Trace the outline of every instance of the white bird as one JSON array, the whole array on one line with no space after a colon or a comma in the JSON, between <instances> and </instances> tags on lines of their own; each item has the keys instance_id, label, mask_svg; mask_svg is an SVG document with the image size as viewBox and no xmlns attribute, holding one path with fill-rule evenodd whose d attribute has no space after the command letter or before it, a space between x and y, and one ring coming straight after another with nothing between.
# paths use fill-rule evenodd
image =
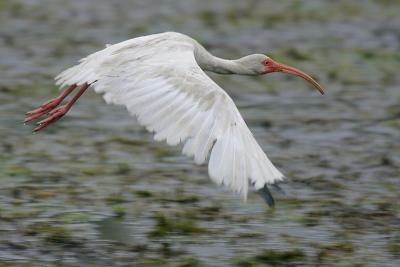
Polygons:
<instances>
[{"instance_id":1,"label":"white bird","mask_svg":"<svg viewBox=\"0 0 400 267\"><path fill-rule=\"evenodd\" d=\"M224 185L247 199L248 185L250 184L263 195L269 205L273 205L274 201L267 186L283 179L283 176L270 161L254 138L234 103L227 93L212 80L204 71L209 71L221 74L259 75L275 72L283 72L299 76L310 82L323 94L323 88L308 75L297 69L277 62L262 54L254 54L235 60L227 60L213 56L195 40L183 34L172 32L165 32L136 38L112 45L107 45L105 49L94 53L80 60L79 64L64 71L55 78L56 84L66 88L59 96L46 102L36 109L27 113L26 123L48 113L47 118L38 122L34 132L38 131L61 118L90 86L98 93L102 93L106 102L125 106L131 114L137 116L138 121L150 131L155 133L154 139L158 141L165 140L170 145L184 144L182 154L193 157L197 164L203 164L209 157L208 170L209 176L215 183ZM79 91L65 105L57 106L79 86Z\"/></svg>"}]
</instances>

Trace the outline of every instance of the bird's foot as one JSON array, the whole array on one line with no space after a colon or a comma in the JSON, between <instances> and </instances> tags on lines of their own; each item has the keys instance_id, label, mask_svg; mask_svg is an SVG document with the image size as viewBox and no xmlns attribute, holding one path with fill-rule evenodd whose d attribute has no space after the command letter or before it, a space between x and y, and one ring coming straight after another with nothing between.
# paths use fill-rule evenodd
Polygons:
<instances>
[{"instance_id":1,"label":"bird's foot","mask_svg":"<svg viewBox=\"0 0 400 267\"><path fill-rule=\"evenodd\" d=\"M76 84L73 84L64 89L60 95L55 98L51 99L48 101L42 104L40 107L26 113L26 117L24 121L24 123L30 122L31 121L35 119L48 113L57 107L77 86Z\"/></svg>"},{"instance_id":2,"label":"bird's foot","mask_svg":"<svg viewBox=\"0 0 400 267\"><path fill-rule=\"evenodd\" d=\"M37 123L38 126L32 130L34 131L32 132L37 132L41 130L51 124L57 121L62 117L69 111L70 107L70 105L66 104L61 106L60 106L50 111L47 118L38 122Z\"/></svg>"},{"instance_id":3,"label":"bird's foot","mask_svg":"<svg viewBox=\"0 0 400 267\"><path fill-rule=\"evenodd\" d=\"M267 184L265 184L263 188L259 189L258 192L264 199L266 203L267 203L269 207L274 207L275 203L274 199L271 193L268 188Z\"/></svg>"},{"instance_id":4,"label":"bird's foot","mask_svg":"<svg viewBox=\"0 0 400 267\"><path fill-rule=\"evenodd\" d=\"M48 113L58 106L61 102L63 100L58 97L56 98L52 99L44 103L39 107L33 110L26 113L26 117L24 121L24 123L30 122L31 121Z\"/></svg>"},{"instance_id":5,"label":"bird's foot","mask_svg":"<svg viewBox=\"0 0 400 267\"><path fill-rule=\"evenodd\" d=\"M26 123L31 121L43 115L48 114L48 117L38 122L37 123L37 127L33 129L33 133L39 131L58 120L67 113L72 106L85 91L89 88L92 83L88 84L89 83L85 83L81 85L81 86L78 92L64 105L58 106L77 86L76 84L71 85L67 88L57 97L48 101L43 104L38 108L26 113L26 117L24 121Z\"/></svg>"}]
</instances>

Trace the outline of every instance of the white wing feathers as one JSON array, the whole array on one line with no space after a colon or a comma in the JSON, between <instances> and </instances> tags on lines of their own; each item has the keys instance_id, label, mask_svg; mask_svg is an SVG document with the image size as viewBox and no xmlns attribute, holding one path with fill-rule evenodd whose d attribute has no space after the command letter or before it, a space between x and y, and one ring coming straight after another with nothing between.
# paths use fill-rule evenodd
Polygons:
<instances>
[{"instance_id":1,"label":"white wing feathers","mask_svg":"<svg viewBox=\"0 0 400 267\"><path fill-rule=\"evenodd\" d=\"M230 97L202 71L196 62L194 55L194 48L192 44L178 39L165 41L162 37L154 35L146 38L141 37L110 46L81 60L80 64L65 71L56 77L57 84L63 85L92 83L96 92L101 93L107 103L125 105L130 113L137 116L139 123L143 125L150 131L155 133L155 140L165 140L170 145L184 144L182 154L194 157L195 162L199 164L204 163L209 155L209 163L208 168L211 179L218 184L223 184L242 195L246 200L249 180L258 189L262 188L266 183L272 183L283 178L282 174L274 167L255 140Z\"/></svg>"}]
</instances>

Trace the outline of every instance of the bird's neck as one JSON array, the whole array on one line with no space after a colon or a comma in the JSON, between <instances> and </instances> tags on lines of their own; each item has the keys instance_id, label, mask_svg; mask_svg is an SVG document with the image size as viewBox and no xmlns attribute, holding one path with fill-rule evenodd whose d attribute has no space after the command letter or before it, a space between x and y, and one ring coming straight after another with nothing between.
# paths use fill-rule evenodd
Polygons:
<instances>
[{"instance_id":1,"label":"bird's neck","mask_svg":"<svg viewBox=\"0 0 400 267\"><path fill-rule=\"evenodd\" d=\"M196 60L200 67L205 71L209 71L220 74L232 74L251 75L246 68L239 64L239 60L229 60L220 58L212 55L200 45L196 46L195 54Z\"/></svg>"},{"instance_id":2,"label":"bird's neck","mask_svg":"<svg viewBox=\"0 0 400 267\"><path fill-rule=\"evenodd\" d=\"M243 68L237 61L238 60L229 60L220 58L213 56L212 60L206 65L206 69L205 70L220 74L233 74L246 75L250 75L250 73L248 73L247 69Z\"/></svg>"}]
</instances>

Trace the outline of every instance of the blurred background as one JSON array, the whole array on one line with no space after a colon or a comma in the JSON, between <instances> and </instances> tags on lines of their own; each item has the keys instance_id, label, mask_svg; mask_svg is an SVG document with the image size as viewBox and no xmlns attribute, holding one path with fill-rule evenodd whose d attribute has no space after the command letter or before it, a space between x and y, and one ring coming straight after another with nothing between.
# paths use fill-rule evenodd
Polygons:
<instances>
[{"instance_id":1,"label":"blurred background","mask_svg":"<svg viewBox=\"0 0 400 267\"><path fill-rule=\"evenodd\" d=\"M184 1L70 0L0 0L0 266L287 266L400 266L400 120L400 2L396 0L374 1L238 1L188 0ZM24 114L58 93L52 78L88 54L103 48L106 43L116 43L130 38L165 31L178 31L192 36L218 57L237 58L252 53L263 53L312 74L326 88L327 94L323 97L302 79L278 73L262 77L250 77L210 75L231 95L262 148L288 179L282 186L286 193L273 192L277 203L276 209L270 209L256 193L250 193L246 204L226 189L216 186L209 180L206 166L197 166L180 154L180 149L157 143L122 107L106 106L100 96L88 91L61 121L38 134L31 134L31 125L23 125Z\"/></svg>"}]
</instances>

